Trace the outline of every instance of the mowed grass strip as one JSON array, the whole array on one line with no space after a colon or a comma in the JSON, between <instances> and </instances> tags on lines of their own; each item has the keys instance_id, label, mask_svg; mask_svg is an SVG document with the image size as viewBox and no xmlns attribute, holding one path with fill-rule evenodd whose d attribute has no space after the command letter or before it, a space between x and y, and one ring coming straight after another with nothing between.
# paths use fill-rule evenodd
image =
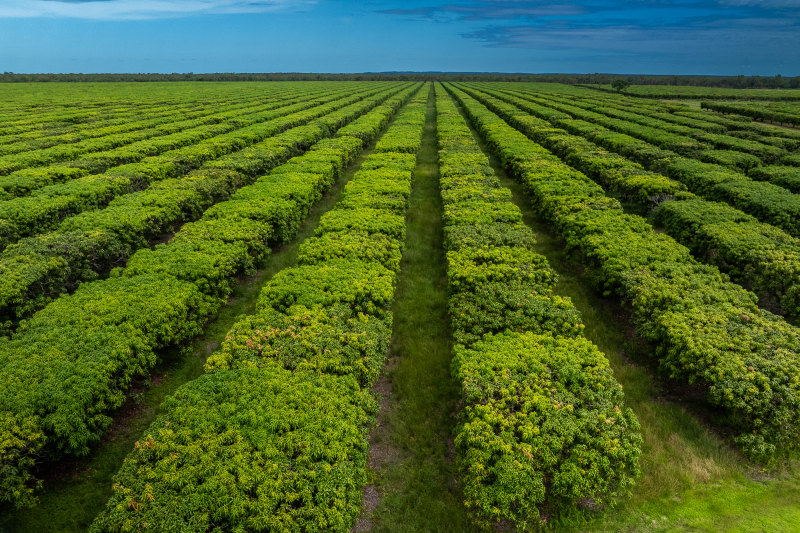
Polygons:
<instances>
[{"instance_id":1,"label":"mowed grass strip","mask_svg":"<svg viewBox=\"0 0 800 533\"><path fill-rule=\"evenodd\" d=\"M446 265L442 243L442 206L439 188L435 100L429 97L421 149L417 156L414 188L411 195L406 228L406 248L403 255L393 308L394 324L385 381L379 382L379 392L383 393L382 411L378 418L378 425L371 438L371 465L374 470L374 484L380 500L367 525L358 524L361 531L469 531L469 523L456 482L455 466L452 460L452 433L455 423L453 416L458 403L458 387L450 375L451 343L447 305Z\"/></svg>"}]
</instances>

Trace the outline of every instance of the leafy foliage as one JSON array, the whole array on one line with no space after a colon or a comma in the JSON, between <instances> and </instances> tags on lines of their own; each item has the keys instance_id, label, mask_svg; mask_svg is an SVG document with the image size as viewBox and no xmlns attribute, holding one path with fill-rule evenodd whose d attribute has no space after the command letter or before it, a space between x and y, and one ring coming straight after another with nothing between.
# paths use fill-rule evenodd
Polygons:
<instances>
[{"instance_id":1,"label":"leafy foliage","mask_svg":"<svg viewBox=\"0 0 800 533\"><path fill-rule=\"evenodd\" d=\"M657 234L643 218L624 214L619 206L609 202L596 203L602 191L593 192L579 173L565 169L564 163L512 128L468 95L456 89L454 93L463 104L471 119L512 173L523 183L533 202L548 221L560 230L569 248L580 252L598 285L609 294L614 293L631 305L638 333L655 345L661 368L668 377L685 382L699 382L709 403L719 407L725 415L724 422L737 430L736 440L750 457L766 461L796 447L800 433L800 386L795 378L800 370L800 331L769 312L759 309L755 295L732 283L715 268L698 264L685 248L663 234ZM558 176L573 187L553 188L553 176Z\"/></svg>"},{"instance_id":2,"label":"leafy foliage","mask_svg":"<svg viewBox=\"0 0 800 533\"><path fill-rule=\"evenodd\" d=\"M206 375L184 386L164 404L164 415L156 420L117 474L114 495L93 526L93 531L121 531L146 527L198 531L211 529L297 531L349 531L361 509L361 488L367 481L366 435L377 408L369 390L382 367L391 334L391 304L399 261L390 261L391 270L382 265L385 256L361 245L358 241L383 242L392 255L402 247L402 235L392 224L368 234L347 225L321 226L317 236L300 250L304 265L281 270L263 289L256 314L244 317L230 330L221 348L207 360ZM381 183L388 183L380 163L395 170L404 167L402 194L407 197L411 186L411 160L376 153L367 158L368 168L352 178L378 190ZM346 189L343 200L332 210L333 219L349 220L348 211L357 214L378 209L354 205ZM424 106L410 105L399 115L424 113ZM353 155L343 142L341 146L339 164ZM320 157L309 152L309 166L317 169ZM301 171L305 155L288 165ZM419 88L419 84L399 97L403 102ZM394 209L384 209L386 216L404 218ZM341 242L353 243L345 254L338 251ZM411 102L423 102L428 94L418 93ZM386 106L381 112L391 112L400 106ZM371 128L372 121L364 121L364 128ZM421 121L416 134L422 137Z\"/></svg>"},{"instance_id":3,"label":"leafy foliage","mask_svg":"<svg viewBox=\"0 0 800 533\"><path fill-rule=\"evenodd\" d=\"M734 208L718 202L707 201L683 190L681 184L663 176L643 170L640 166L614 154L610 154L583 139L551 127L548 122L522 114L520 110L529 108L541 116L545 116L540 106L527 104L525 100L501 94L497 99L483 92L467 91L496 112L517 129L554 152L569 165L580 170L605 187L623 195L627 199L636 199L645 211L656 204L655 219L663 224L668 234L692 250L694 254L726 271L737 281L776 302L784 313L793 317L798 316L798 267L800 244L795 238ZM733 152L737 157L754 158L750 155ZM672 182L672 188L663 188L662 184ZM785 167L757 167L764 169Z\"/></svg>"},{"instance_id":4,"label":"leafy foliage","mask_svg":"<svg viewBox=\"0 0 800 533\"><path fill-rule=\"evenodd\" d=\"M5 489L0 500L30 504L31 487L36 483L31 474L38 457L68 453L85 454L111 423L107 413L121 405L134 377L146 375L156 362L156 349L185 342L201 332L205 321L225 300L237 275L251 268L278 241L292 236L319 194L310 195L304 180L287 180L296 186L296 194L289 191L283 181L264 177L205 212L201 220L178 232L169 244L135 254L129 268L116 271L112 279L82 284L74 295L56 299L22 325L9 342L0 344L0 416L14 422L10 427L0 427L0 442L8 443L2 452ZM343 138L290 160L289 165L303 175L314 174L303 163L315 169L323 158L337 173L364 142L360 138L349 141ZM392 87L378 95L341 108L330 124L355 119L392 95L405 101L418 86ZM324 177L311 181L322 190L330 186L332 181ZM212 171L223 176L236 176L236 171ZM214 187L199 187L213 196Z\"/></svg>"},{"instance_id":5,"label":"leafy foliage","mask_svg":"<svg viewBox=\"0 0 800 533\"><path fill-rule=\"evenodd\" d=\"M58 231L28 239L6 250L0 257L0 271L7 282L0 289L0 322L9 332L17 322L62 293L73 290L78 283L92 280L105 274L151 240L171 231L182 222L198 218L210 206L228 198L237 189L254 182L259 173L277 165L321 138L332 123L340 121L342 116L351 117L371 102L385 100L394 88L362 102L342 107L350 98L308 109L268 122L281 128L311 120L310 124L295 127L209 163L202 169L181 178L172 178L154 183L147 189L114 199L103 209L82 214L65 220ZM306 208L319 198L325 186L316 174L301 173L292 176L282 175L259 180L258 187L250 187L233 198L243 201L262 197L267 187L271 196L300 201ZM280 236L285 239L296 219L276 204L264 210L275 215L266 221L280 228ZM350 161L353 149L360 149L362 140L342 138L336 141L347 153ZM317 143L316 151L332 149L334 145ZM282 205L293 213L297 206L290 202ZM229 213L234 204L229 203L223 208ZM249 162L245 165L240 162L242 158ZM246 270L252 270L251 260Z\"/></svg>"},{"instance_id":6,"label":"leafy foliage","mask_svg":"<svg viewBox=\"0 0 800 533\"><path fill-rule=\"evenodd\" d=\"M351 379L305 372L290 372L273 363L254 369L209 373L181 388L163 404L164 414L155 420L144 437L138 441L115 478L114 492L105 511L94 523L90 531L178 530L203 532L211 530L344 531L358 514L361 485L366 482L366 425L378 407L367 391L361 391Z\"/></svg>"},{"instance_id":7,"label":"leafy foliage","mask_svg":"<svg viewBox=\"0 0 800 533\"><path fill-rule=\"evenodd\" d=\"M466 408L455 441L464 478L466 504L488 520L511 520L521 529L562 508L587 499L600 506L613 502L614 495L625 492L638 474L638 459L641 442L638 422L632 411L622 406L622 387L613 379L606 357L584 337L566 338L528 333L503 333L496 336L488 336L466 349L457 347L453 367L462 387Z\"/></svg>"},{"instance_id":8,"label":"leafy foliage","mask_svg":"<svg viewBox=\"0 0 800 533\"><path fill-rule=\"evenodd\" d=\"M447 93L437 88L437 121L450 295L450 311L455 349L452 372L460 385L464 405L459 416L455 442L465 501L477 524L486 528L503 521L513 522L520 530L538 527L552 515L590 501L598 505L610 504L631 486L639 472L638 462L641 446L638 423L633 413L622 405L622 388L613 378L604 354L582 336L581 315L568 299L552 294L557 278L544 257L530 250L534 240L531 230L521 223L521 211L512 203L508 189L502 188L475 139ZM522 164L525 154L508 155Z\"/></svg>"}]
</instances>

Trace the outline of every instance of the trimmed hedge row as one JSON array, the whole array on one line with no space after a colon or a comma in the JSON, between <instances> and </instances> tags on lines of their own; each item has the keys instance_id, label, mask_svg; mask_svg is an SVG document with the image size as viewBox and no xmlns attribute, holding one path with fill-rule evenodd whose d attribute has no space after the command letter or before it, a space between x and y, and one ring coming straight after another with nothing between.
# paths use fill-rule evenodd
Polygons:
<instances>
[{"instance_id":1,"label":"trimmed hedge row","mask_svg":"<svg viewBox=\"0 0 800 533\"><path fill-rule=\"evenodd\" d=\"M252 182L256 177L299 153L335 129L344 119L348 120L368 106L384 100L398 89L391 89L332 112L329 105L301 113L298 121L291 115L285 119L300 123L328 110L328 114L314 120L308 125L294 127L249 147L207 163L203 170L195 171L181 179L168 179L155 183L146 190L128 194L114 200L104 209L81 214L65 221L59 231L22 240L0 253L0 333L12 331L16 323L64 292L71 292L79 283L101 277L114 266L122 264L135 251L182 222L196 219L210 206L228 197L233 191Z\"/></svg>"},{"instance_id":2,"label":"trimmed hedge row","mask_svg":"<svg viewBox=\"0 0 800 533\"><path fill-rule=\"evenodd\" d=\"M730 149L751 154L768 163L776 161L786 154L785 149L771 145L718 133L709 132L692 127L671 123L654 117L649 114L641 114L641 110L635 109L632 113L629 106L621 107L611 99L595 100L586 100L582 98L566 97L555 95L547 95L546 98L561 103L566 103L586 109L596 111L605 116L620 120L627 125L618 130L628 133L634 131L637 136L649 140L646 136L654 135L654 139L658 139L658 132L667 132L682 136L686 146L693 144L689 139L693 139L706 145L706 148L725 149ZM691 157L697 155L688 149L684 155ZM677 152L682 153L681 149L672 148ZM620 123L615 121L615 126Z\"/></svg>"},{"instance_id":3,"label":"trimmed hedge row","mask_svg":"<svg viewBox=\"0 0 800 533\"><path fill-rule=\"evenodd\" d=\"M109 280L83 284L73 295L58 298L23 324L11 340L0 339L0 469L5 473L0 481L0 501L10 501L19 505L31 503L38 484L32 471L37 461L68 453L85 454L112 422L107 413L120 406L134 377L146 375L156 362L156 349L185 342L201 332L207 317L223 305L237 276L258 264L274 245L290 239L313 204L333 182L343 166L354 159L362 147L360 138L341 137L319 141L307 154L294 158L207 211L200 221L186 224L168 244L141 250L132 257L127 268L118 270ZM277 176L291 175L303 169L304 162L309 162L307 180L313 184L313 191L303 184L295 190L285 187ZM363 114L378 103L372 101L359 104ZM411 94L409 90L395 100L396 108ZM350 111L351 119L361 113Z\"/></svg>"},{"instance_id":4,"label":"trimmed hedge row","mask_svg":"<svg viewBox=\"0 0 800 533\"><path fill-rule=\"evenodd\" d=\"M698 159L701 161L715 164L746 172L761 165L761 161L754 155L732 150L704 150L698 154Z\"/></svg>"},{"instance_id":5,"label":"trimmed hedge row","mask_svg":"<svg viewBox=\"0 0 800 533\"><path fill-rule=\"evenodd\" d=\"M794 150L800 147L800 132L794 132L787 129L748 120L732 120L722 116L698 110L682 104L670 103L666 104L660 103L645 107L642 103L634 102L634 109L639 110L644 114L650 115L668 122L673 122L715 133L725 133L729 136L745 139L775 146L785 150Z\"/></svg>"},{"instance_id":6,"label":"trimmed hedge row","mask_svg":"<svg viewBox=\"0 0 800 533\"><path fill-rule=\"evenodd\" d=\"M718 147L741 149L745 152L761 153L764 149L768 158L778 156L779 150L764 148L763 144L774 146L781 150L791 150L797 148L800 135L784 129L758 123L748 120L730 120L691 108L683 104L646 101L628 98L610 97L599 98L594 94L580 95L580 101L627 112L633 112L643 117L636 121L650 126L649 118L656 119L656 123L677 133L685 132L690 136L696 134L700 140L704 140L717 147L717 138L706 134L724 134L724 140ZM736 138L757 143L741 143ZM692 129L682 129L687 126Z\"/></svg>"},{"instance_id":7,"label":"trimmed hedge row","mask_svg":"<svg viewBox=\"0 0 800 533\"><path fill-rule=\"evenodd\" d=\"M59 145L75 144L90 139L96 139L107 136L127 133L138 130L143 130L175 121L176 117L185 117L198 118L210 114L214 111L207 110L196 104L189 103L183 106L166 106L162 105L144 106L140 109L130 109L116 114L114 119L102 119L74 128L70 131L64 133L40 130L12 138L0 138L0 156L2 156L47 148Z\"/></svg>"},{"instance_id":8,"label":"trimmed hedge row","mask_svg":"<svg viewBox=\"0 0 800 533\"><path fill-rule=\"evenodd\" d=\"M67 183L51 184L35 190L30 195L0 202L0 218L14 228L0 235L0 244L5 245L21 237L52 228L64 217L84 210L103 206L118 193L130 192L144 188L152 180L176 176L192 168L192 156L199 162L212 156L218 156L237 147L233 142L237 142L235 130L243 126L227 122L196 127L163 137L146 141L114 151L111 155L113 161L105 162L101 166L117 166L101 175L89 175L88 169L59 166L28 170L25 176L14 175L25 187L51 181ZM253 130L258 131L258 122L313 106L315 102L282 106L286 111L272 110L250 115L250 120L244 123L248 128L238 134ZM202 142L217 153L197 149L196 145ZM190 163L186 168L181 168L180 162ZM136 163L119 166L130 161L140 161Z\"/></svg>"},{"instance_id":9,"label":"trimmed hedge row","mask_svg":"<svg viewBox=\"0 0 800 533\"><path fill-rule=\"evenodd\" d=\"M291 88L291 84L277 84L273 87L263 88L250 87L237 92L229 91L197 92L192 88L177 98L150 98L137 89L118 92L95 88L94 101L79 102L75 97L79 94L70 90L52 92L49 96L42 93L16 94L17 100L21 95L26 102L10 107L4 104L2 113L5 120L0 126L0 145L16 145L20 143L47 143L53 138L87 135L95 135L95 128L101 136L104 130L131 124L131 117L139 118L144 115L153 116L162 112L171 114L176 109L189 111L209 107L209 103L236 104L244 107L252 104L254 99L280 94ZM324 82L312 84L324 91ZM78 96L86 97L86 91ZM126 89L133 89L129 84Z\"/></svg>"},{"instance_id":10,"label":"trimmed hedge row","mask_svg":"<svg viewBox=\"0 0 800 533\"><path fill-rule=\"evenodd\" d=\"M244 104L221 105L212 113L204 112L179 115L182 120L176 121L174 116L169 117L169 122L152 127L153 132L147 139L109 150L84 154L80 159L52 164L47 166L21 169L9 175L0 177L0 200L4 201L27 195L40 188L91 174L99 174L114 166L140 161L146 157L184 146L205 138L217 131L226 132L217 128L209 130L206 126L218 124L238 117L247 111L261 111L289 105L311 99L308 95L301 97L286 96L268 100L271 104L265 107L263 103L256 106Z\"/></svg>"},{"instance_id":11,"label":"trimmed hedge row","mask_svg":"<svg viewBox=\"0 0 800 533\"><path fill-rule=\"evenodd\" d=\"M782 158L781 161L782 164L796 167L800 167L800 154L791 154Z\"/></svg>"},{"instance_id":12,"label":"trimmed hedge row","mask_svg":"<svg viewBox=\"0 0 800 533\"><path fill-rule=\"evenodd\" d=\"M227 89L200 92L193 88L183 91L178 98L176 92L164 98L167 88L161 97L153 98L130 85L120 92L95 87L95 95L80 94L91 99L81 102L74 98L78 93L70 90L33 94L18 93L16 97L24 96L16 106L3 105L4 122L0 127L0 145L15 145L19 143L28 143L32 145L88 136L104 135L133 124L143 116L154 117L160 114L173 114L176 109L180 112L192 112L206 109L209 114L214 112L212 104L246 106L252 106L254 100L262 101L281 95L294 89L291 83L277 83L273 86L263 87L249 86L235 92ZM326 90L326 82L310 82L307 87L312 91ZM20 126L25 124L28 130L24 131ZM8 134L14 128L18 129L14 133ZM332 87L328 82L327 89ZM12 122L17 126L10 126Z\"/></svg>"},{"instance_id":13,"label":"trimmed hedge row","mask_svg":"<svg viewBox=\"0 0 800 533\"><path fill-rule=\"evenodd\" d=\"M461 386L463 405L455 440L458 468L463 482L465 503L479 525L486 527L503 520L512 522L521 530L540 523L550 514L591 502L603 506L628 490L639 472L638 461L641 443L638 422L632 411L624 407L622 388L613 376L606 357L584 337L580 314L568 299L553 294L556 276L544 257L530 250L535 236L522 222L521 211L511 201L509 190L500 186L485 156L446 91L437 86L437 128L450 294L450 311L454 340L453 374Z\"/></svg>"},{"instance_id":14,"label":"trimmed hedge row","mask_svg":"<svg viewBox=\"0 0 800 533\"><path fill-rule=\"evenodd\" d=\"M34 167L72 160L89 153L112 150L130 144L163 134L152 126L170 121L175 122L176 117L183 117L180 111L173 113L166 118L142 121L142 126L138 128L129 128L135 131L128 131L109 133L103 136L94 136L90 138L73 142L55 143L54 145L36 149L13 151L11 144L2 147L9 152L0 156L0 173L4 176L16 170ZM190 116L194 120L201 119Z\"/></svg>"},{"instance_id":15,"label":"trimmed hedge row","mask_svg":"<svg viewBox=\"0 0 800 533\"><path fill-rule=\"evenodd\" d=\"M292 372L275 363L257 368L208 373L181 388L161 405L162 412L126 459L115 477L114 493L106 508L89 530L95 532L155 530L191 532L222 531L348 531L360 509L361 487L365 483L367 437L364 430L377 413L377 404L368 391L359 388L352 378L309 372Z\"/></svg>"},{"instance_id":16,"label":"trimmed hedge row","mask_svg":"<svg viewBox=\"0 0 800 533\"><path fill-rule=\"evenodd\" d=\"M589 120L566 120L553 118L553 111L540 115L540 106L517 100L515 104L524 110L548 120L570 132L582 136L603 147L637 161L647 168L665 175L684 184L691 191L709 200L727 203L763 221L779 227L794 236L800 236L800 195L789 194L785 189L771 183L755 181L742 174L720 166L682 157L625 134L611 132L601 125L607 122L600 115L572 106L547 102L541 105L552 105L562 112ZM523 96L524 101L533 97Z\"/></svg>"},{"instance_id":17,"label":"trimmed hedge row","mask_svg":"<svg viewBox=\"0 0 800 533\"><path fill-rule=\"evenodd\" d=\"M208 126L184 139L191 141L190 145L146 158L140 162L118 166L101 175L93 175L42 188L27 196L0 203L0 218L14 228L4 235L0 233L0 245L7 245L19 238L52 229L65 217L104 206L114 198L143 189L157 181L180 176L208 161L238 150L276 134L291 126L301 124L332 110L358 101L378 91L371 90L361 93L332 96L318 100L306 101L231 119L222 124Z\"/></svg>"},{"instance_id":18,"label":"trimmed hedge row","mask_svg":"<svg viewBox=\"0 0 800 533\"><path fill-rule=\"evenodd\" d=\"M751 107L745 104L709 101L702 101L701 108L708 109L723 113L742 115L758 120L796 125L800 125L800 112L796 106L786 106L786 110L780 110L770 109L761 104L757 107Z\"/></svg>"},{"instance_id":19,"label":"trimmed hedge row","mask_svg":"<svg viewBox=\"0 0 800 533\"><path fill-rule=\"evenodd\" d=\"M363 485L367 483L367 436L378 407L369 391L382 367L390 339L392 319L390 308L400 257L372 253L371 242L390 243L399 256L405 232L396 233L394 224L385 225L388 216L403 221L417 157L410 153L388 152L371 154L345 188L342 201L324 215L314 237L300 245L301 266L286 268L275 275L262 290L255 315L247 316L233 326L219 350L208 359L204 375L180 388L162 407L162 412L126 459L115 479L114 494L90 531L114 532L140 528L144 522L157 530L206 531L210 529L276 531L349 531L360 512ZM402 120L424 114L427 91L419 93L398 116L398 128L409 134ZM368 200L367 190L375 197L388 196L404 203L383 208L360 207L353 197ZM354 228L331 221L352 219L350 212L363 210L363 222Z\"/></svg>"},{"instance_id":20,"label":"trimmed hedge row","mask_svg":"<svg viewBox=\"0 0 800 533\"><path fill-rule=\"evenodd\" d=\"M75 105L74 100L67 110L57 104L48 106L39 102L18 108L16 118L14 112L4 107L3 114L5 119L0 127L0 144L13 145L21 142L43 140L52 135L71 134L77 131L91 130L93 125L100 123L105 126L125 123L129 114L141 116L139 109L146 111L152 107L170 109L164 102L141 106L119 105L99 108L91 104ZM188 104L184 102L175 102L178 106Z\"/></svg>"},{"instance_id":21,"label":"trimmed hedge row","mask_svg":"<svg viewBox=\"0 0 800 533\"><path fill-rule=\"evenodd\" d=\"M699 118L705 121L720 124L732 130L740 130L751 131L773 139L782 138L791 142L784 146L788 149L792 149L797 147L797 143L800 142L800 132L782 127L756 122L749 118L737 115L731 116L726 116L712 112L703 111L681 106L680 108L671 110L674 116L693 117ZM732 131L731 135L737 134L740 132Z\"/></svg>"},{"instance_id":22,"label":"trimmed hedge row","mask_svg":"<svg viewBox=\"0 0 800 533\"><path fill-rule=\"evenodd\" d=\"M420 132L425 122L425 102L418 102L410 104L414 106L398 117L393 126L379 141L376 145L375 152L388 152L411 153L416 154L419 150L421 145L422 139Z\"/></svg>"},{"instance_id":23,"label":"trimmed hedge row","mask_svg":"<svg viewBox=\"0 0 800 533\"><path fill-rule=\"evenodd\" d=\"M762 166L751 169L748 174L751 178L761 181L767 181L776 185L784 188L796 194L800 194L800 168L792 166L768 165L770 166Z\"/></svg>"},{"instance_id":24,"label":"trimmed hedge row","mask_svg":"<svg viewBox=\"0 0 800 533\"><path fill-rule=\"evenodd\" d=\"M739 99L764 101L777 100L781 101L790 100L800 100L800 92L793 89L764 89L716 87L684 86L652 85L633 85L624 90L623 94L634 96L638 98L661 99L707 99L712 98L716 100L724 99L731 100ZM617 93L609 83L605 85L586 85L586 87L595 90L599 90L610 93Z\"/></svg>"},{"instance_id":25,"label":"trimmed hedge row","mask_svg":"<svg viewBox=\"0 0 800 533\"><path fill-rule=\"evenodd\" d=\"M103 151L112 151L112 156L117 152L125 152L124 147L139 141L145 141L154 135L152 131L146 130L110 135L106 137L94 138L70 144L59 144L51 147L14 154L0 156L0 175L7 175L14 171L26 168L41 166L76 159L81 156L95 152L99 155ZM241 111L249 111L250 114L276 107L277 106L260 104L245 107ZM194 119L200 124L212 124L217 121L205 121L201 119ZM272 104L271 100L267 100L266 104ZM236 116L243 115L240 111ZM124 150L114 150L122 147Z\"/></svg>"},{"instance_id":26,"label":"trimmed hedge row","mask_svg":"<svg viewBox=\"0 0 800 533\"><path fill-rule=\"evenodd\" d=\"M709 404L718 406L722 415L718 421L737 430L735 441L754 459L767 460L798 447L800 432L800 331L779 317L758 308L755 295L732 283L714 267L702 265L692 258L688 250L669 237L658 233L641 217L624 214L618 202L606 197L600 187L510 126L465 93L453 90L478 129L506 166L525 186L537 210L561 232L569 248L580 251L598 286L607 293L614 293L631 305L635 324L640 335L654 346L662 371L671 379L702 384Z\"/></svg>"},{"instance_id":27,"label":"trimmed hedge row","mask_svg":"<svg viewBox=\"0 0 800 533\"><path fill-rule=\"evenodd\" d=\"M800 132L795 131L773 125L756 122L749 118L742 116L726 116L711 112L696 109L679 103L660 103L647 106L643 103L636 102L635 108L644 107L652 112L658 111L657 117L667 120L712 131L713 125L726 129L729 135L759 141L763 143L770 144L789 150L795 150L800 144Z\"/></svg>"},{"instance_id":28,"label":"trimmed hedge row","mask_svg":"<svg viewBox=\"0 0 800 533\"><path fill-rule=\"evenodd\" d=\"M600 149L595 143L555 127L545 120L531 116L525 109L525 104L511 97L496 98L487 93L465 88L465 92L485 105L519 131L557 155L568 164L576 168L608 188L613 190L627 200L632 200L648 208L671 199L686 189L682 183L650 171L620 155Z\"/></svg>"},{"instance_id":29,"label":"trimmed hedge row","mask_svg":"<svg viewBox=\"0 0 800 533\"><path fill-rule=\"evenodd\" d=\"M697 256L727 272L735 280L765 297L766 303L780 308L783 314L796 320L800 318L800 239L792 237L778 228L759 222L754 218L722 203L710 202L695 198L677 202L668 202L661 205L655 210L655 220L664 226L667 232L693 251Z\"/></svg>"},{"instance_id":30,"label":"trimmed hedge row","mask_svg":"<svg viewBox=\"0 0 800 533\"><path fill-rule=\"evenodd\" d=\"M656 206L656 220L663 224L668 234L692 251L705 262L714 264L729 274L739 283L765 296L771 305L778 304L785 315L800 318L800 241L778 228L759 222L753 217L725 204L703 200L687 192L680 192L680 184L662 176L645 171L637 164L603 150L583 138L570 135L562 130L553 129L547 122L531 117L512 105L469 89L467 93L476 98L514 127L605 187L610 188L644 205L645 209ZM666 181L679 186L670 190L663 187ZM681 201L671 201L674 197Z\"/></svg>"}]
</instances>

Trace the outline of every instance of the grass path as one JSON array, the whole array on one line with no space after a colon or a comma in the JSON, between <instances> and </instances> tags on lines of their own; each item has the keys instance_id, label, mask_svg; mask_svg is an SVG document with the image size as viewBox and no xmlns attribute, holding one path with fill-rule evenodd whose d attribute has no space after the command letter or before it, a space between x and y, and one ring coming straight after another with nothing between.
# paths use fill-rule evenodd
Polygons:
<instances>
[{"instance_id":1,"label":"grass path","mask_svg":"<svg viewBox=\"0 0 800 533\"><path fill-rule=\"evenodd\" d=\"M432 93L429 98L422 147L418 155L414 186L408 211L406 244L393 307L394 323L390 354L383 376L376 386L382 405L370 445L370 464L375 476L374 484L366 489L366 511L353 531L435 531L450 532L469 531L466 514L456 485L451 443L458 390L450 375L451 341L447 311L447 292L445 259L442 244L442 206L439 190L438 155L435 134L435 103Z\"/></svg>"},{"instance_id":2,"label":"grass path","mask_svg":"<svg viewBox=\"0 0 800 533\"><path fill-rule=\"evenodd\" d=\"M46 465L50 471L44 478L45 489L39 494L41 504L33 508L0 514L0 533L40 533L83 532L102 509L111 495L112 476L116 473L125 457L156 416L160 404L181 385L202 375L205 361L217 348L235 322L244 314L253 314L261 288L278 270L295 265L300 242L313 234L321 216L335 205L342 196L343 188L367 156L372 153L376 138L338 180L330 191L314 206L292 241L272 251L263 267L253 276L241 279L227 303L209 323L203 335L197 338L186 348L161 352L162 363L152 372L150 379L143 381L132 390L127 404L114 414L115 422L99 444L88 457L80 458L66 458L57 465Z\"/></svg>"}]
</instances>

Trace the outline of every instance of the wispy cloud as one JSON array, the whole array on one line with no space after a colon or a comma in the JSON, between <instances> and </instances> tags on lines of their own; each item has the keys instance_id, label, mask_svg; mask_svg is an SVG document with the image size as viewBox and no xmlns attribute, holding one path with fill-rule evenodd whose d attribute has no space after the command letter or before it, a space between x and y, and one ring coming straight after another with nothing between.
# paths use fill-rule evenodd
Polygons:
<instances>
[{"instance_id":1,"label":"wispy cloud","mask_svg":"<svg viewBox=\"0 0 800 533\"><path fill-rule=\"evenodd\" d=\"M303 9L316 3L315 0L264 0L260 1L246 0L0 0L0 18L33 18L37 17L106 20L140 20L177 17L197 15L261 13Z\"/></svg>"},{"instance_id":2,"label":"wispy cloud","mask_svg":"<svg viewBox=\"0 0 800 533\"><path fill-rule=\"evenodd\" d=\"M773 19L742 19L735 21L699 21L687 27L637 24L578 25L561 22L535 26L524 25L506 26L490 26L462 34L463 37L483 41L487 46L503 48L528 48L542 50L586 50L649 53L662 51L696 53L699 49L707 50L707 46L723 42L729 47L762 41L771 45L792 43L798 30L796 21ZM788 48L782 52L800 58L794 48Z\"/></svg>"},{"instance_id":3,"label":"wispy cloud","mask_svg":"<svg viewBox=\"0 0 800 533\"><path fill-rule=\"evenodd\" d=\"M800 7L800 0L720 0L721 4L735 5L740 6L749 6L773 8L795 8Z\"/></svg>"},{"instance_id":4,"label":"wispy cloud","mask_svg":"<svg viewBox=\"0 0 800 533\"><path fill-rule=\"evenodd\" d=\"M649 49L656 50L665 43L696 42L729 39L739 42L749 40L755 44L771 37L785 42L793 35L800 34L800 12L793 6L800 6L800 0L725 0L705 1L695 0L671 1L663 0L619 1L585 0L570 4L500 0L467 0L457 3L434 5L422 8L382 10L383 13L433 21L457 20L469 24L459 33L464 37L481 41L491 47L552 49L561 48L591 48L598 46L625 50L633 43L641 43Z\"/></svg>"},{"instance_id":5,"label":"wispy cloud","mask_svg":"<svg viewBox=\"0 0 800 533\"><path fill-rule=\"evenodd\" d=\"M378 12L385 14L406 16L426 20L452 20L471 21L512 19L560 16L571 16L593 12L596 8L588 5L542 2L524 2L512 0L479 0L450 4L413 8L384 9Z\"/></svg>"}]
</instances>

